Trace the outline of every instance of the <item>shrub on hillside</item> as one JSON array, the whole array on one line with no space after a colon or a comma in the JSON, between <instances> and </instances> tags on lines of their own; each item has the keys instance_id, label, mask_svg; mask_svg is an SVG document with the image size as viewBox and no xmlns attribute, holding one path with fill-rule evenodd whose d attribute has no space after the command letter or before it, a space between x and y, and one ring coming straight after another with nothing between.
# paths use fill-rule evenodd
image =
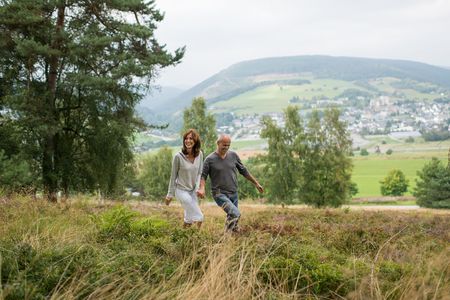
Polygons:
<instances>
[{"instance_id":1,"label":"shrub on hillside","mask_svg":"<svg viewBox=\"0 0 450 300\"><path fill-rule=\"evenodd\" d=\"M386 152L387 155L391 155L393 152L393 150L392 149L388 149Z\"/></svg>"},{"instance_id":2,"label":"shrub on hillside","mask_svg":"<svg viewBox=\"0 0 450 300\"><path fill-rule=\"evenodd\" d=\"M406 192L408 188L409 182L402 171L397 169L392 169L388 174L382 181L380 181L381 187L380 185L381 192L383 196L401 196Z\"/></svg>"},{"instance_id":3,"label":"shrub on hillside","mask_svg":"<svg viewBox=\"0 0 450 300\"><path fill-rule=\"evenodd\" d=\"M360 154L362 156L368 156L369 155L369 151L368 153L367 149L363 149L365 148L361 149Z\"/></svg>"},{"instance_id":4,"label":"shrub on hillside","mask_svg":"<svg viewBox=\"0 0 450 300\"><path fill-rule=\"evenodd\" d=\"M153 199L162 199L167 193L168 184L170 179L171 172L171 168L173 157L171 149L167 147L163 147L155 154L150 154L144 158L138 179L138 180L142 185L146 196L148 196Z\"/></svg>"},{"instance_id":5,"label":"shrub on hillside","mask_svg":"<svg viewBox=\"0 0 450 300\"><path fill-rule=\"evenodd\" d=\"M450 168L443 165L441 161L434 157L430 162L425 165L422 170L417 172L419 178L416 182L416 186L413 194L417 198L417 202L420 206L434 208L450 208Z\"/></svg>"}]
</instances>

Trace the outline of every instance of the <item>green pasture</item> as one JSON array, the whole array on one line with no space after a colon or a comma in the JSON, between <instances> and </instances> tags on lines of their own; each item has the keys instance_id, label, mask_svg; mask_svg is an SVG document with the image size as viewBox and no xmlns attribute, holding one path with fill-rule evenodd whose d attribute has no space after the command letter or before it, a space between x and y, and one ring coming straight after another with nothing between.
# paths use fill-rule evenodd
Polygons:
<instances>
[{"instance_id":1,"label":"green pasture","mask_svg":"<svg viewBox=\"0 0 450 300\"><path fill-rule=\"evenodd\" d=\"M381 196L380 189L380 181L385 178L389 171L393 169L400 169L409 181L409 187L406 195L412 195L412 192L415 186L415 180L418 178L417 171L421 170L426 163L430 162L432 155L446 161L446 153L440 152L435 152L427 157L421 154L416 156L403 154L388 156L384 155L380 157L374 157L373 155L363 159L359 158L354 158L354 167L352 176L352 180L358 185L359 192L355 197L362 197Z\"/></svg>"},{"instance_id":2,"label":"green pasture","mask_svg":"<svg viewBox=\"0 0 450 300\"><path fill-rule=\"evenodd\" d=\"M280 112L289 105L289 100L297 95L301 99L311 99L315 96L332 98L339 95L347 89L363 89L352 83L340 80L322 79L312 80L310 84L296 85L275 85L263 86L239 95L230 99L213 104L213 110L216 112L233 112L239 115L243 114L247 114L271 112Z\"/></svg>"},{"instance_id":3,"label":"green pasture","mask_svg":"<svg viewBox=\"0 0 450 300\"><path fill-rule=\"evenodd\" d=\"M361 159L380 159L386 156L385 154L388 149L393 150L393 154L389 157L393 158L395 157L403 159L416 159L420 158L429 159L433 157L440 157L444 158L447 157L448 149L450 149L450 140L433 142L426 142L419 138L414 139L418 142L410 143L405 143L404 140L391 138L387 136L379 136L365 137L370 143L360 147L367 149L370 154L368 157L359 157L359 151L354 151L354 154ZM377 155L375 152L376 146L379 146L381 154ZM382 144L383 139L388 144Z\"/></svg>"},{"instance_id":4,"label":"green pasture","mask_svg":"<svg viewBox=\"0 0 450 300\"><path fill-rule=\"evenodd\" d=\"M400 81L399 79L386 77L386 78L379 79L375 80L371 80L369 83L373 86L380 90L390 94L396 93L398 94L402 94L410 99L417 99L424 100L422 99L431 100L437 98L437 94L424 93L408 88L403 88L403 89L392 86L393 83ZM434 84L428 84L422 83L418 86L427 87L434 87Z\"/></svg>"}]
</instances>

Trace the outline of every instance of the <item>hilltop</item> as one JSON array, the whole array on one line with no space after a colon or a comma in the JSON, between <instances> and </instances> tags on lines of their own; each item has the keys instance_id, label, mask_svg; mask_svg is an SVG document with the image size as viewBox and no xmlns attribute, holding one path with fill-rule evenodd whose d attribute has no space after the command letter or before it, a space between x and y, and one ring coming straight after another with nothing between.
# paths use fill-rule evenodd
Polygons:
<instances>
[{"instance_id":1,"label":"hilltop","mask_svg":"<svg viewBox=\"0 0 450 300\"><path fill-rule=\"evenodd\" d=\"M250 111L258 106L259 112L279 111L286 106L288 101L299 101L323 98L332 99L351 96L374 97L382 95L412 100L435 99L447 95L450 90L450 69L429 65L424 63L402 60L380 59L310 55L306 56L279 57L251 60L238 63L212 76L177 96L159 103L156 112L173 113L189 105L194 97L202 96L218 112L238 111L244 108Z\"/></svg>"}]
</instances>

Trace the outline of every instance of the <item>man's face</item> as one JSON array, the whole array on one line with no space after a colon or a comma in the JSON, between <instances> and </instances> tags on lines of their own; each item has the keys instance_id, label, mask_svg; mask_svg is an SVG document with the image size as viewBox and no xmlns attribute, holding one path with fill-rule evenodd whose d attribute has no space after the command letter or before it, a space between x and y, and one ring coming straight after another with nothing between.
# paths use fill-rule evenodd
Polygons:
<instances>
[{"instance_id":1,"label":"man's face","mask_svg":"<svg viewBox=\"0 0 450 300\"><path fill-rule=\"evenodd\" d=\"M229 149L229 148L231 144L231 140L227 138L223 138L225 139L220 140L217 145L219 155L225 155Z\"/></svg>"}]
</instances>

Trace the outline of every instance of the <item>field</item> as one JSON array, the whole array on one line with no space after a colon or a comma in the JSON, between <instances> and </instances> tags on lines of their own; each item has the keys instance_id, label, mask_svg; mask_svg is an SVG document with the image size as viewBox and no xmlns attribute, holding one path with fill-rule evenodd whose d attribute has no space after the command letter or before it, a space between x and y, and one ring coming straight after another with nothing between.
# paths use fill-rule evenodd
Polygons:
<instances>
[{"instance_id":1,"label":"field","mask_svg":"<svg viewBox=\"0 0 450 300\"><path fill-rule=\"evenodd\" d=\"M360 156L356 150L353 159L354 167L352 176L352 180L357 184L359 191L355 197L377 197L381 196L380 187L380 180L384 179L390 170L395 169L400 169L409 181L409 187L406 195L411 195L415 185L415 180L418 178L417 171L421 170L424 165L430 161L433 156L441 159L445 164L448 158L448 150L450 147L450 141L434 142L426 142L406 143L401 140L389 138L388 136L373 136L367 138L368 144L364 147L369 150L369 156ZM244 160L252 156L266 153L262 148L266 144L264 140L241 141L233 141L232 148L239 153ZM375 154L375 145L380 145L381 154ZM388 149L392 149L394 154L390 155L385 154ZM381 143L386 140L386 144Z\"/></svg>"},{"instance_id":2,"label":"field","mask_svg":"<svg viewBox=\"0 0 450 300\"><path fill-rule=\"evenodd\" d=\"M399 169L404 173L410 184L408 190L407 195L411 195L417 178L417 171L421 170L424 165L430 161L433 156L441 159L445 164L448 158L448 150L450 147L450 141L436 142L429 142L407 143L397 140L390 141L385 145L381 144L382 137L372 138L372 144L367 145L370 153L369 156L362 156L356 155L353 160L354 166L352 180L358 184L359 192L355 197L367 197L380 196L380 186L379 181L383 179L391 169ZM380 145L381 154L378 155L374 153L374 145ZM390 155L384 154L387 149L392 149L394 154Z\"/></svg>"},{"instance_id":3,"label":"field","mask_svg":"<svg viewBox=\"0 0 450 300\"><path fill-rule=\"evenodd\" d=\"M228 112L232 111L237 114L246 114L272 112L280 112L289 105L289 100L294 97L300 95L305 99L310 99L314 96L322 95L328 97L334 97L340 94L345 90L350 88L361 89L355 85L345 81L326 79L314 79L311 84L297 85L272 85L260 87L237 96L225 101L218 102L213 105L214 112Z\"/></svg>"},{"instance_id":4,"label":"field","mask_svg":"<svg viewBox=\"0 0 450 300\"><path fill-rule=\"evenodd\" d=\"M381 78L383 79L371 80L369 83L373 86L385 92L389 93L393 93L399 90L391 85L391 84L397 82L399 82L399 79L395 78ZM429 100L433 100L437 96L432 94L419 92L413 89L412 89L402 88L404 89L400 89L402 94L404 94L407 98L412 99L418 99L422 100L424 99ZM431 84L425 84L423 83L419 86L426 87L435 87Z\"/></svg>"},{"instance_id":5,"label":"field","mask_svg":"<svg viewBox=\"0 0 450 300\"><path fill-rule=\"evenodd\" d=\"M448 211L362 211L351 208L319 210L310 208L281 208L256 205L242 207L241 232L236 234L223 233L224 213L215 205L201 205L206 218L202 229L181 229L182 211L178 205L166 207L153 203L127 203L99 202L84 198L75 199L56 205L24 198L0 199L0 260L1 270L0 298L5 299L255 299L446 299L450 296L450 258L449 237L450 217Z\"/></svg>"},{"instance_id":6,"label":"field","mask_svg":"<svg viewBox=\"0 0 450 300\"><path fill-rule=\"evenodd\" d=\"M418 170L421 170L424 164L428 163L431 159L413 158L395 158L400 156L396 156L388 158L374 158L365 160L357 159L354 160L354 169L352 177L352 180L358 184L359 192L355 197L361 197L380 196L380 180L384 179L390 170L395 169L401 170L409 181L409 186L407 195L411 195L411 192L415 186L415 179L418 178L416 174Z\"/></svg>"}]
</instances>

